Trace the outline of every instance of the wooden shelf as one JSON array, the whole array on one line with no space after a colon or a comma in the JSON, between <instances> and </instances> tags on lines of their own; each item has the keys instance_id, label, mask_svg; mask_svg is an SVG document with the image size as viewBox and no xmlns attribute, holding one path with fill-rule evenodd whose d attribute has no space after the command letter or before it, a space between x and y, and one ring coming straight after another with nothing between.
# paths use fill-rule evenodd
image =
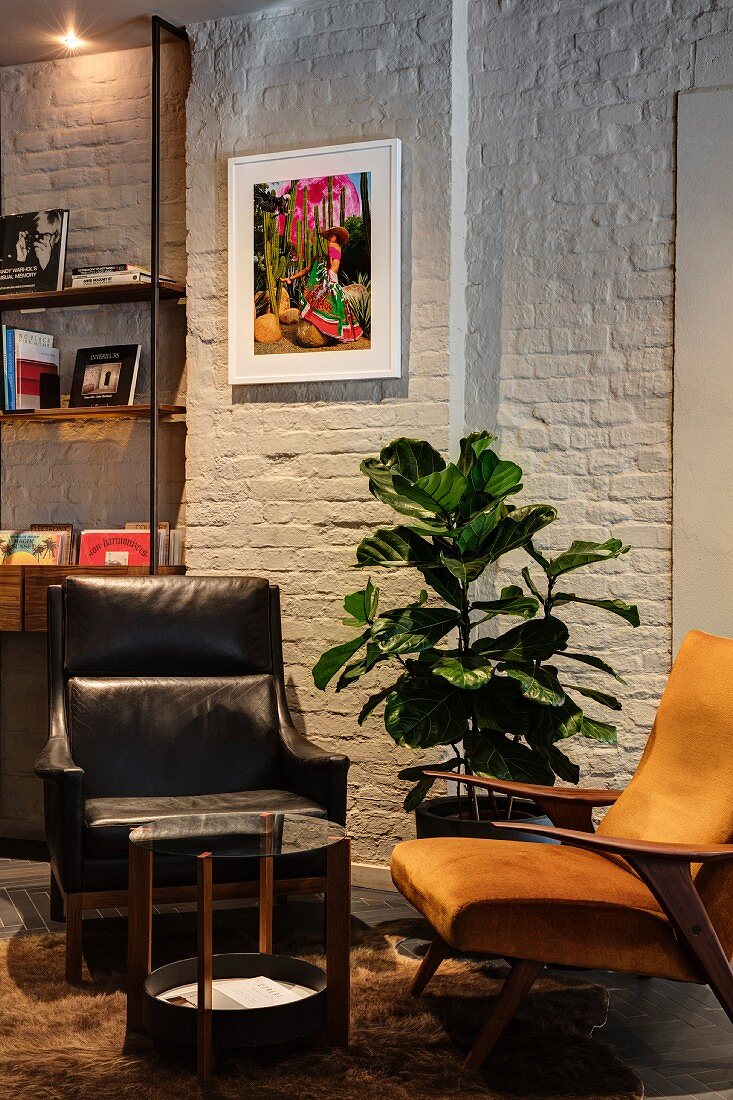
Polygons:
<instances>
[{"instance_id":1,"label":"wooden shelf","mask_svg":"<svg viewBox=\"0 0 733 1100\"><path fill-rule=\"evenodd\" d=\"M15 632L41 632L46 630L46 606L47 590L50 585L59 584L68 576L145 576L149 574L148 566L107 566L91 567L75 565L62 566L20 565L0 565L0 631ZM160 575L183 575L187 571L185 566L161 566L157 569Z\"/></svg>"},{"instance_id":2,"label":"wooden shelf","mask_svg":"<svg viewBox=\"0 0 733 1100\"><path fill-rule=\"evenodd\" d=\"M130 418L149 419L151 414L151 406L143 403L125 406L102 406L95 408L86 408L68 407L32 410L22 410L10 413L0 413L0 423L7 423L15 421L30 422L64 421L68 420ZM159 419L164 419L177 415L183 415L186 411L185 406L166 404L159 404L158 409Z\"/></svg>"},{"instance_id":3,"label":"wooden shelf","mask_svg":"<svg viewBox=\"0 0 733 1100\"><path fill-rule=\"evenodd\" d=\"M135 283L126 285L112 285L87 288L67 288L61 291L23 292L0 294L0 311L39 310L140 302L149 302L152 297L152 286L148 283ZM160 283L160 299L176 299L185 297L186 287L179 284Z\"/></svg>"}]
</instances>

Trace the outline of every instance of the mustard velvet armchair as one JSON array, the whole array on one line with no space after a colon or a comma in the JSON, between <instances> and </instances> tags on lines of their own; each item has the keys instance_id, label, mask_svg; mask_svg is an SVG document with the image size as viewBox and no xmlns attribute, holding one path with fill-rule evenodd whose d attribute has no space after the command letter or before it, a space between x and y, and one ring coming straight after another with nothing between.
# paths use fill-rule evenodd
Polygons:
<instances>
[{"instance_id":1,"label":"mustard velvet armchair","mask_svg":"<svg viewBox=\"0 0 733 1100\"><path fill-rule=\"evenodd\" d=\"M661 700L649 740L635 774L624 792L543 787L465 776L461 781L494 791L529 796L539 804L558 828L505 824L500 828L551 836L561 841L560 845L464 838L446 838L406 841L395 847L390 867L396 888L428 919L436 934L411 987L419 996L450 949L497 954L512 960L512 970L466 1061L467 1069L479 1069L546 964L570 965L708 984L733 1022L733 670L733 640L694 631L685 638ZM595 806L611 806L597 832L593 832L592 813ZM434 772L441 777L455 781L455 775Z\"/></svg>"}]
</instances>

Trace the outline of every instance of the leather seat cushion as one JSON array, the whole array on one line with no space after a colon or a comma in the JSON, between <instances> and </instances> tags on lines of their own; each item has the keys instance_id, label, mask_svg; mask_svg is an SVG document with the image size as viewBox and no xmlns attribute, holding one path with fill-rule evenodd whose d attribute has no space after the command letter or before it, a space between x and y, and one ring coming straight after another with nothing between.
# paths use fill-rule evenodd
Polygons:
<instances>
[{"instance_id":1,"label":"leather seat cushion","mask_svg":"<svg viewBox=\"0 0 733 1100\"><path fill-rule=\"evenodd\" d=\"M403 896L422 913L441 937L454 948L565 965L614 970L684 980L699 981L699 977L677 946L671 926L648 889L628 867L597 854L564 846L464 838L440 838L402 842L394 850L391 862L392 879Z\"/></svg>"},{"instance_id":2,"label":"leather seat cushion","mask_svg":"<svg viewBox=\"0 0 733 1100\"><path fill-rule=\"evenodd\" d=\"M247 791L203 795L109 798L89 799L85 805L85 854L97 856L127 854L130 829L140 824L161 818L191 814L243 812L248 811L275 810L325 818L325 810L318 804L298 795L283 790L251 790Z\"/></svg>"}]
</instances>

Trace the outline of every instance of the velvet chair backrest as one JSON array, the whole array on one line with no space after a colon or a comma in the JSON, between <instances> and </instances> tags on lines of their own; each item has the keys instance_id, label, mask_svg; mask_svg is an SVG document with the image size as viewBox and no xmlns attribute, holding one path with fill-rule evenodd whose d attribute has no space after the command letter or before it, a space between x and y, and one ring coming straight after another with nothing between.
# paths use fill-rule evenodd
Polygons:
<instances>
[{"instance_id":1,"label":"velvet chair backrest","mask_svg":"<svg viewBox=\"0 0 733 1100\"><path fill-rule=\"evenodd\" d=\"M693 630L685 637L670 674L644 754L631 782L601 823L598 833L614 836L686 844L724 843L733 840L733 640ZM698 889L729 958L733 958L733 861L692 868Z\"/></svg>"},{"instance_id":2,"label":"velvet chair backrest","mask_svg":"<svg viewBox=\"0 0 733 1100\"><path fill-rule=\"evenodd\" d=\"M691 844L724 843L733 837L733 640L693 631L686 636L671 671L644 754L629 785L602 822L598 832L620 837Z\"/></svg>"}]
</instances>

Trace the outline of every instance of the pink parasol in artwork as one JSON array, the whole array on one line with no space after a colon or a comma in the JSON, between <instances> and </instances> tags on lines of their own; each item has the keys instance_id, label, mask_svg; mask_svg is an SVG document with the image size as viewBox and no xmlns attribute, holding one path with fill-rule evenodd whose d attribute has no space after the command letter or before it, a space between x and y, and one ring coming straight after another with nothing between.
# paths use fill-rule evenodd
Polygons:
<instances>
[{"instance_id":1,"label":"pink parasol in artwork","mask_svg":"<svg viewBox=\"0 0 733 1100\"><path fill-rule=\"evenodd\" d=\"M328 201L328 176L297 180L297 187L291 234L291 243L297 244L297 222L304 220L303 201L303 191L307 186L308 209L307 213L308 223L311 229L315 229L314 207L319 206L320 227L324 228L320 214L324 198ZM334 175L333 180L333 200L334 222L338 223L341 191L345 191L345 217L361 216L361 204L359 192L351 179L348 175ZM289 193L291 185L289 180L277 189L278 197ZM282 214L277 220L279 233L284 233L285 218Z\"/></svg>"}]
</instances>

